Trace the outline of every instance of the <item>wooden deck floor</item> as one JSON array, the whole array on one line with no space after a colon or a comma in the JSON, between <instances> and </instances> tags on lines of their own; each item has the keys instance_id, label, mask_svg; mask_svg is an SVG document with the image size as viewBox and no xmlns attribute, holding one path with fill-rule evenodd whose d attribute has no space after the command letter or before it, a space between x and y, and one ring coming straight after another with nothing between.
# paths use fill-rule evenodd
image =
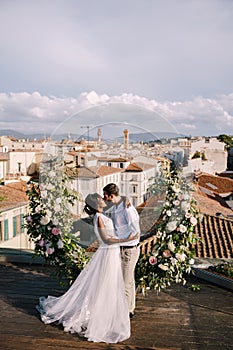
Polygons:
<instances>
[{"instance_id":1,"label":"wooden deck floor","mask_svg":"<svg viewBox=\"0 0 233 350\"><path fill-rule=\"evenodd\" d=\"M43 325L35 308L39 295L60 295L63 291L59 284L50 277L50 268L44 266L14 263L0 263L0 350L55 350L92 349L147 350L152 349L165 350L220 350L233 349L233 296L231 292L192 277L185 287L176 285L162 293L151 292L145 297L137 295L137 316L131 321L131 338L122 343L113 345L101 343L92 343L80 338L76 335L64 333L60 326L50 325ZM201 285L201 292L192 292L189 288L193 282Z\"/></svg>"}]
</instances>

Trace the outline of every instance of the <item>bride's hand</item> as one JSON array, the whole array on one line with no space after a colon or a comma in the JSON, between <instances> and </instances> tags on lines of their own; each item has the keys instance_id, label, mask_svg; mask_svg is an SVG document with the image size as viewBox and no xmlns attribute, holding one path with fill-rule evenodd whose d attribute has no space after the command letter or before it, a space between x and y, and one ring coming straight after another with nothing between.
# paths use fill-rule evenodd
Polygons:
<instances>
[{"instance_id":1,"label":"bride's hand","mask_svg":"<svg viewBox=\"0 0 233 350\"><path fill-rule=\"evenodd\" d=\"M138 233L135 235L134 233L130 233L129 237L128 238L129 241L137 239L140 237L140 233Z\"/></svg>"}]
</instances>

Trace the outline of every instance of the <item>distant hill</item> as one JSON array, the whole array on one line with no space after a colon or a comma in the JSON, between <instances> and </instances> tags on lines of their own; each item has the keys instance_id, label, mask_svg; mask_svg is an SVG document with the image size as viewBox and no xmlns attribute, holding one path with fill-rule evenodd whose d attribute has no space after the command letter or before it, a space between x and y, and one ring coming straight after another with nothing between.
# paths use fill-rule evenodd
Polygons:
<instances>
[{"instance_id":1,"label":"distant hill","mask_svg":"<svg viewBox=\"0 0 233 350\"><path fill-rule=\"evenodd\" d=\"M164 139L168 139L180 137L185 137L185 135L168 132L147 132L143 133L130 133L129 138L130 142L146 142L159 140ZM3 129L5 130L0 130L0 136L10 136L15 138L24 139L34 140L35 139L39 140L50 137L50 134L38 133L24 134L20 132L13 130L7 129ZM75 141L80 141L81 138L87 139L87 135L81 135L69 133L69 139ZM52 140L60 141L64 139L68 139L67 133L63 134L52 135ZM104 141L109 142L116 140L116 138L111 138L111 137L107 139L103 139ZM117 140L122 143L124 142L124 137L120 135ZM96 140L96 137L92 137L90 134L89 141Z\"/></svg>"},{"instance_id":2,"label":"distant hill","mask_svg":"<svg viewBox=\"0 0 233 350\"><path fill-rule=\"evenodd\" d=\"M0 136L9 136L15 138L27 138L29 137L24 134L14 130L6 129L2 129L4 130L0 130Z\"/></svg>"},{"instance_id":3,"label":"distant hill","mask_svg":"<svg viewBox=\"0 0 233 350\"><path fill-rule=\"evenodd\" d=\"M164 139L168 139L180 137L185 137L185 135L169 132L147 132L145 133L129 134L129 138L130 142L141 142L139 141L145 142L154 141ZM123 142L124 138L122 137L120 137L116 139L120 142Z\"/></svg>"}]
</instances>

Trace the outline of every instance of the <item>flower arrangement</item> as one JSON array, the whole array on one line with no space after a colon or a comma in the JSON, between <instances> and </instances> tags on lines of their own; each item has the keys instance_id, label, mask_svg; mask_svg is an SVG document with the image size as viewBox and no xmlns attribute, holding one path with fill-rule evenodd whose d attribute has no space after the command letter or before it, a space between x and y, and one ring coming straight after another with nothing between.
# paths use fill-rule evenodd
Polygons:
<instances>
[{"instance_id":1,"label":"flower arrangement","mask_svg":"<svg viewBox=\"0 0 233 350\"><path fill-rule=\"evenodd\" d=\"M198 239L194 231L197 224L201 217L195 201L191 195L192 188L181 175L178 170L171 170L166 166L161 167L161 176L158 180L157 185L155 183L151 189L152 193L158 193L158 188L165 191L165 199L160 218L152 230L156 232L156 242L152 249L150 254L145 254L140 256L136 269L136 283L139 291L145 292L149 289L154 289L159 291L169 286L172 282L185 284L186 282L184 275L191 272L191 264L194 264L195 246Z\"/></svg>"},{"instance_id":2,"label":"flower arrangement","mask_svg":"<svg viewBox=\"0 0 233 350\"><path fill-rule=\"evenodd\" d=\"M53 166L54 169L42 168L40 175L40 183L31 183L27 193L29 200L29 211L28 215L25 219L28 234L35 245L35 253L43 258L50 264L56 266L55 273L60 278L65 277L70 283L74 280L84 267L89 259L84 249L79 245L76 237L72 234L73 218L71 210L73 205L78 198L77 192L71 188L71 178L67 175L65 169L58 164Z\"/></svg>"}]
</instances>

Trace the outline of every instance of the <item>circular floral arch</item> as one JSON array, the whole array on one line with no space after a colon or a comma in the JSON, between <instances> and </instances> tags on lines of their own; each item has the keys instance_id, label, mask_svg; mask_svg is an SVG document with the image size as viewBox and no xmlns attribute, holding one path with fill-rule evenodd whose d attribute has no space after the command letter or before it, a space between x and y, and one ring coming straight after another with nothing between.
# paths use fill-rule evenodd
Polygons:
<instances>
[{"instance_id":1,"label":"circular floral arch","mask_svg":"<svg viewBox=\"0 0 233 350\"><path fill-rule=\"evenodd\" d=\"M169 286L172 282L185 284L185 274L190 273L195 253L195 245L198 239L195 234L195 226L201 218L192 195L192 190L190 186L177 170L173 170L161 163L161 173L150 189L151 195L162 191L166 194L160 217L150 230L152 235L156 235L156 242L149 254L141 254L136 269L136 282L138 290L144 293L149 289L161 290ZM73 219L71 209L75 202L79 199L77 193L71 187L72 178L66 174L66 169L60 164L55 164L51 170L48 166L41 170L41 183L32 183L27 193L29 197L29 214L26 218L27 233L35 245L35 253L43 258L56 268L56 274L61 278L65 277L71 284L89 261L89 257L86 252L79 244L76 237L72 235Z\"/></svg>"},{"instance_id":2,"label":"circular floral arch","mask_svg":"<svg viewBox=\"0 0 233 350\"><path fill-rule=\"evenodd\" d=\"M81 247L76 237L72 235L73 216L71 212L71 208L79 198L77 193L71 187L72 178L67 175L62 159L56 159L52 145L48 142L40 171L40 184L32 183L27 193L29 197L29 214L26 221L28 235L35 244L35 252L56 267L56 273L61 277L66 277L70 282L74 280L89 260L85 250ZM172 170L161 163L161 176L155 179L154 184L150 189L152 194L162 190L167 194L161 212L160 220L154 224L157 219L157 212L150 223L154 226L150 233L156 236L157 240L149 255L141 254L136 270L136 282L139 290L144 291L149 288L160 290L168 286L172 282L185 283L184 274L190 271L194 253L193 247L197 239L194 234L194 229L198 213L190 193L190 189L178 171ZM51 136L56 136L60 132L69 134L70 132L79 133L83 120L88 124L83 128L88 128L88 141L98 127L90 128L91 123L96 124L97 116L100 123L108 116L109 128L105 125L105 132L107 136L120 125L131 128L132 132L137 129L141 132L156 129L156 133L150 132L156 141L165 131L172 136L178 136L177 130L163 117L153 110L137 104L137 99L130 103L100 103L95 106L82 110L65 120L59 125ZM129 123L135 123L135 115L139 120L143 120L143 124L148 130ZM118 122L112 127L117 118ZM127 124L124 123L127 115ZM50 158L46 160L47 153Z\"/></svg>"}]
</instances>

